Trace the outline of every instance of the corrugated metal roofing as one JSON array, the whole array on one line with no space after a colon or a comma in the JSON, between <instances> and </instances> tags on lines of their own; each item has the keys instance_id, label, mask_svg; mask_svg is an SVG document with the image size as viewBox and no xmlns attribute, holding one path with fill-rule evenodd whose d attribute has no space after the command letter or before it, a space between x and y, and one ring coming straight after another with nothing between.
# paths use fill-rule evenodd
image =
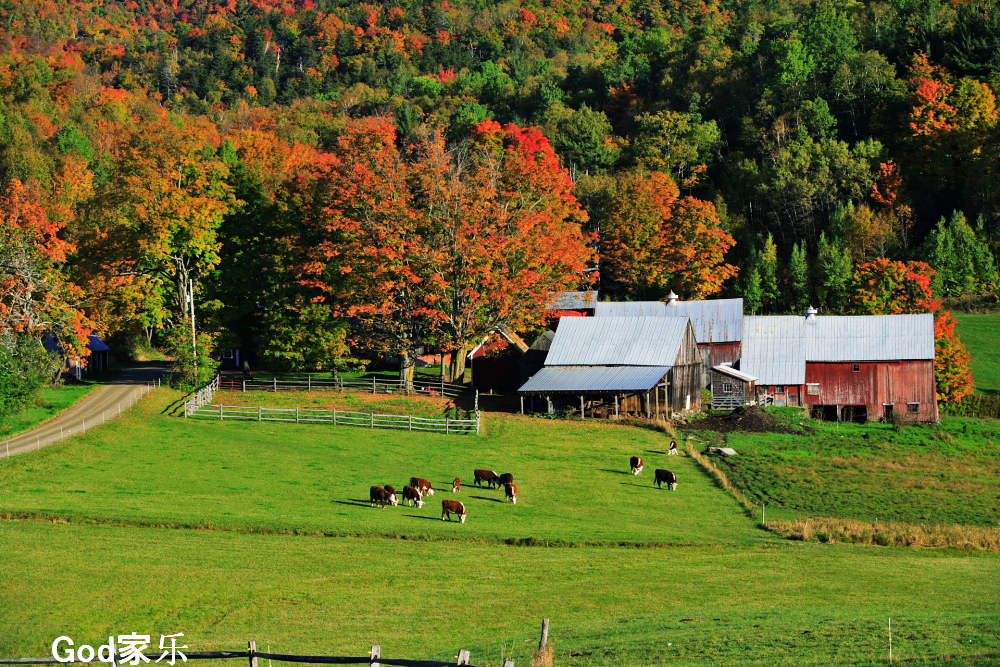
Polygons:
<instances>
[{"instance_id":1,"label":"corrugated metal roofing","mask_svg":"<svg viewBox=\"0 0 1000 667\"><path fill-rule=\"evenodd\" d=\"M547 366L541 369L518 390L522 392L619 391L646 391L652 389L670 370L670 366Z\"/></svg>"},{"instance_id":2,"label":"corrugated metal roofing","mask_svg":"<svg viewBox=\"0 0 1000 667\"><path fill-rule=\"evenodd\" d=\"M721 365L713 366L713 370L714 370L732 377L748 382L753 382L758 380L758 378L742 372L733 368L728 365L725 364Z\"/></svg>"},{"instance_id":3,"label":"corrugated metal roofing","mask_svg":"<svg viewBox=\"0 0 1000 667\"><path fill-rule=\"evenodd\" d=\"M110 347L96 335L92 334L88 336L88 342L87 347L93 352L99 352L110 351Z\"/></svg>"},{"instance_id":4,"label":"corrugated metal roofing","mask_svg":"<svg viewBox=\"0 0 1000 667\"><path fill-rule=\"evenodd\" d=\"M684 301L678 300L667 303L660 301L614 302L599 302L595 309L595 317L614 316L647 316L690 317L698 343L723 342L733 342L742 340L743 302L741 298Z\"/></svg>"},{"instance_id":5,"label":"corrugated metal roofing","mask_svg":"<svg viewBox=\"0 0 1000 667\"><path fill-rule=\"evenodd\" d=\"M934 324L932 314L874 316L817 316L811 319L800 316L749 316L744 319L742 353L739 370L759 377L762 384L803 384L805 380L805 362L895 361L900 360L934 359Z\"/></svg>"},{"instance_id":6,"label":"corrugated metal roofing","mask_svg":"<svg viewBox=\"0 0 1000 667\"><path fill-rule=\"evenodd\" d=\"M594 290L588 291L562 292L554 294L548 306L549 310L570 310L593 309L598 299L598 292Z\"/></svg>"},{"instance_id":7,"label":"corrugated metal roofing","mask_svg":"<svg viewBox=\"0 0 1000 667\"><path fill-rule=\"evenodd\" d=\"M672 366L676 361L688 324L688 318L660 317L561 317L546 360L546 366L587 365Z\"/></svg>"}]
</instances>

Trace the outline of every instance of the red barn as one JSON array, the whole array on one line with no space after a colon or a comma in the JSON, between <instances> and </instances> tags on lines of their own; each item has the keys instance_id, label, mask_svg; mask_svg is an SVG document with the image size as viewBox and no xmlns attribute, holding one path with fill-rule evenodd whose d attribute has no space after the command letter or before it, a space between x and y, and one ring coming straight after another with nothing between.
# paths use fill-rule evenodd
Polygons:
<instances>
[{"instance_id":1,"label":"red barn","mask_svg":"<svg viewBox=\"0 0 1000 667\"><path fill-rule=\"evenodd\" d=\"M869 316L817 316L815 309L808 309L805 316L747 316L744 322L742 354L738 369L757 378L757 399L765 404L807 406L813 415L824 419L858 421L904 419L935 423L938 419L934 367L934 323L932 314Z\"/></svg>"}]
</instances>

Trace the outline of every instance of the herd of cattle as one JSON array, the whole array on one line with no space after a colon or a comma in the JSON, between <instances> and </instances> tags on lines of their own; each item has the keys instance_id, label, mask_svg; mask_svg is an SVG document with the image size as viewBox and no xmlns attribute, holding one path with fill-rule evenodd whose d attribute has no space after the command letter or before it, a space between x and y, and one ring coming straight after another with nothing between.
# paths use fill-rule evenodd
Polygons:
<instances>
[{"instance_id":1,"label":"herd of cattle","mask_svg":"<svg viewBox=\"0 0 1000 667\"><path fill-rule=\"evenodd\" d=\"M475 485L480 488L484 483L491 489L503 488L506 497L512 504L516 504L518 490L512 473L499 474L490 469L475 469L474 474ZM422 498L435 494L432 483L427 479L411 476L409 485L403 487L402 494L404 504L422 508L425 502ZM374 507L397 506L399 503L395 487L390 485L370 487L370 505ZM451 520L451 514L458 516L460 523L466 523L467 513L464 503L456 500L444 499L442 503L442 520ZM452 484L452 493L458 493L461 489L461 479L456 477Z\"/></svg>"},{"instance_id":2,"label":"herd of cattle","mask_svg":"<svg viewBox=\"0 0 1000 667\"><path fill-rule=\"evenodd\" d=\"M666 484L670 490L676 490L677 484L677 479L675 473L665 469L656 469L654 472L654 483L657 487L662 489L662 485ZM630 459L630 470L633 475L637 475L641 473L644 468L644 460L639 456L632 456ZM676 442L672 441L667 455L678 455L678 450Z\"/></svg>"}]
</instances>

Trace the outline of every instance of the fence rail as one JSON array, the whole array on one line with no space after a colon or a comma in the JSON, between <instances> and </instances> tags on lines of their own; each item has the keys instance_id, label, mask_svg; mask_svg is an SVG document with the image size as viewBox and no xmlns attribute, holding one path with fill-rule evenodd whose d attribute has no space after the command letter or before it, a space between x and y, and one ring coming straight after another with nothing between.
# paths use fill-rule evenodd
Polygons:
<instances>
[{"instance_id":1,"label":"fence rail","mask_svg":"<svg viewBox=\"0 0 1000 667\"><path fill-rule=\"evenodd\" d=\"M469 650L459 651L458 660L454 662L433 660L419 660L381 657L381 648L377 645L373 646L369 656L319 656L284 654L255 651L255 641L247 651L191 651L183 653L185 660L226 659L248 659L250 667L258 667L258 660L275 660L279 661L312 664L362 664L375 666L382 665L394 665L402 667L471 667ZM50 657L12 658L0 657L0 664L52 664L64 662ZM503 667L515 667L513 660L506 660ZM111 665L120 665L116 654ZM88 664L83 661L69 661L75 664Z\"/></svg>"},{"instance_id":2,"label":"fence rail","mask_svg":"<svg viewBox=\"0 0 1000 667\"><path fill-rule=\"evenodd\" d=\"M372 428L385 428L416 431L425 431L449 434L478 434L480 429L480 412L475 412L475 418L467 419L435 418L327 409L289 408L269 408L261 406L243 406L216 404L206 404L185 411L187 417L225 421L232 420L308 423L323 423L341 426L358 426Z\"/></svg>"},{"instance_id":3,"label":"fence rail","mask_svg":"<svg viewBox=\"0 0 1000 667\"><path fill-rule=\"evenodd\" d=\"M712 410L733 410L741 406L753 404L755 401L748 397L742 396L713 396L711 406Z\"/></svg>"},{"instance_id":4,"label":"fence rail","mask_svg":"<svg viewBox=\"0 0 1000 667\"><path fill-rule=\"evenodd\" d=\"M220 376L216 375L209 383L194 393L190 399L184 405L184 413L185 417L190 416L198 409L212 402L215 392L218 391L220 384Z\"/></svg>"},{"instance_id":5,"label":"fence rail","mask_svg":"<svg viewBox=\"0 0 1000 667\"><path fill-rule=\"evenodd\" d=\"M307 374L296 374L248 379L235 376L223 376L218 387L229 390L250 391L337 391L342 392L347 389L363 391L367 393L394 393L435 395L454 398L469 394L473 389L465 385L422 379L414 379L409 390L402 380L372 376L353 378L336 375L332 377Z\"/></svg>"}]
</instances>

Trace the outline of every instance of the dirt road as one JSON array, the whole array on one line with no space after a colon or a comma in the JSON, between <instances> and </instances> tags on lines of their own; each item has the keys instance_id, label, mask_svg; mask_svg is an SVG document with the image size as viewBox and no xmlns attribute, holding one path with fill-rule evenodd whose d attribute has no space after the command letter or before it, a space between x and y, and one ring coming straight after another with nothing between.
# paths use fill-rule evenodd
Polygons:
<instances>
[{"instance_id":1,"label":"dirt road","mask_svg":"<svg viewBox=\"0 0 1000 667\"><path fill-rule=\"evenodd\" d=\"M44 424L0 442L0 457L7 457L41 448L70 436L84 432L123 414L155 386L166 369L165 365L150 364L131 368L124 371L116 378L96 388L71 407Z\"/></svg>"}]
</instances>

